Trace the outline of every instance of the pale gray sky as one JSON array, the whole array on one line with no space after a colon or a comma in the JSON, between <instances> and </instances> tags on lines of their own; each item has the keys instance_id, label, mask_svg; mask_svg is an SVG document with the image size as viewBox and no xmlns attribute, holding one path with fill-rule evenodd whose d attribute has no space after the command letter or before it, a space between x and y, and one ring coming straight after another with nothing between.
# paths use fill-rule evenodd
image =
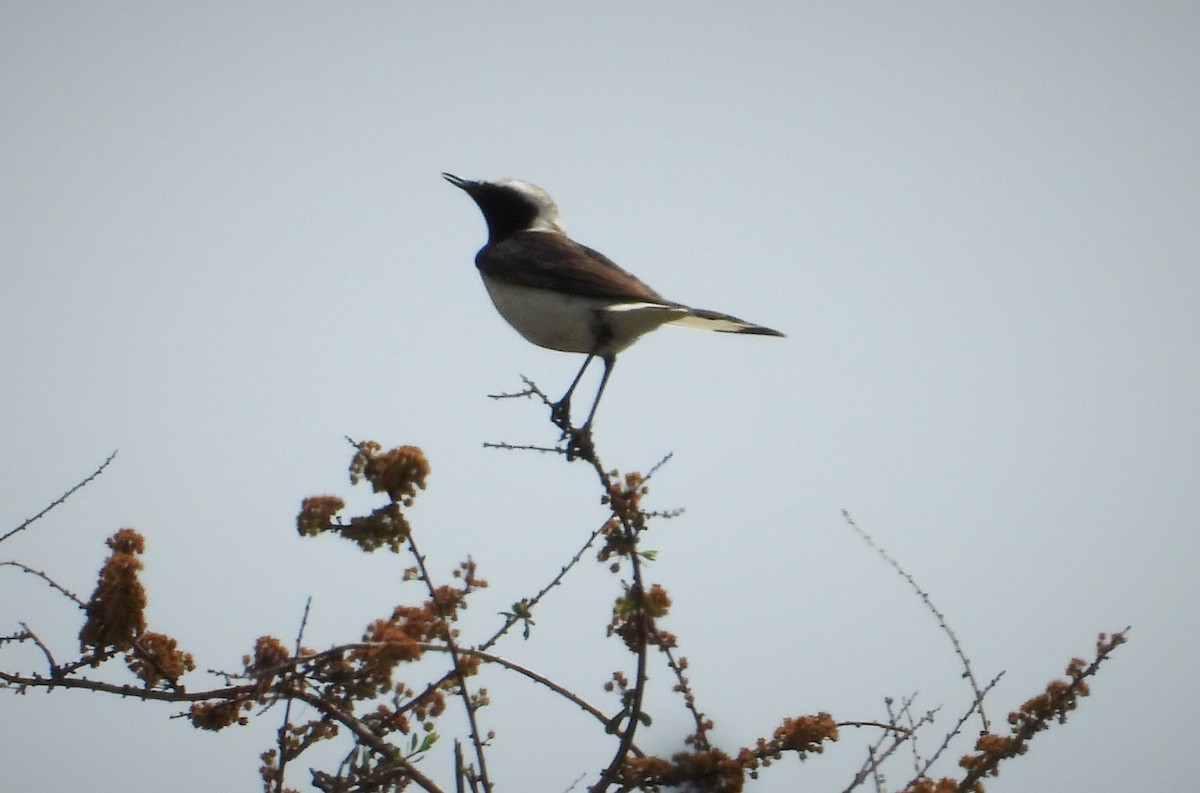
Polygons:
<instances>
[{"instance_id":1,"label":"pale gray sky","mask_svg":"<svg viewBox=\"0 0 1200 793\"><path fill-rule=\"evenodd\" d=\"M669 450L676 456L654 481L649 507L687 507L685 516L653 527L654 576L676 599L667 627L679 635L700 701L728 749L770 732L781 717L825 709L844 719L881 717L883 697L920 693L920 707L942 707L939 736L970 699L948 642L902 582L843 526L844 507L914 574L950 619L981 677L1007 670L990 703L997 717L1036 693L1103 630L1136 628L1068 725L1042 736L989 790L1189 790L1200 634L1200 420L1200 146L1200 7L1181 3L1052 3L690 4L312 4L199 4L7 3L0 13L0 365L5 373L0 441L0 528L18 525L120 448L111 472L0 552L55 573L76 591L89 592L109 534L127 525L146 533L150 619L210 666L233 668L262 632L290 638L311 593L310 646L351 639L403 598L401 560L294 537L294 518L302 496L345 489L346 435L425 448L434 473L412 516L435 571L471 553L492 585L473 605L463 631L489 632L507 605L541 586L603 516L590 472L547 457L483 450L482 441L545 443L554 439L538 405L487 400L528 374L554 394L566 386L580 359L527 345L494 313L471 262L486 233L476 207L438 175L525 178L555 195L568 229L672 298L781 328L788 339L737 338L667 327L622 355L597 420L596 439L608 466L645 470ZM161 709L79 693L33 694L0 702L0 763L12 790L258 790L255 768L278 717L244 730L202 735ZM520 681L493 675L485 725L498 731L492 769L502 790L559 791L602 765L608 746L578 712ZM590 563L539 613L533 641L499 647L593 698L624 656L602 633L618 581ZM33 579L0 579L0 633L25 620L69 654L79 624ZM849 734L823 758L771 768L752 790L841 790L863 757L864 735ZM668 753L688 727L674 700L652 699L655 731L642 745ZM549 767L531 774L530 751Z\"/></svg>"}]
</instances>

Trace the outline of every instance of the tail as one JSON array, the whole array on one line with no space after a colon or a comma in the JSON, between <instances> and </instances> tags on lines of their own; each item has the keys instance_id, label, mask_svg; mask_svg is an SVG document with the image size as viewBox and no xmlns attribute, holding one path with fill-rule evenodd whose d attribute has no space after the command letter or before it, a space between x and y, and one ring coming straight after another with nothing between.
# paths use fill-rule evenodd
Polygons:
<instances>
[{"instance_id":1,"label":"tail","mask_svg":"<svg viewBox=\"0 0 1200 793\"><path fill-rule=\"evenodd\" d=\"M689 309L689 313L669 323L672 324L729 333L784 337L785 334L770 328L752 323L723 313L701 309Z\"/></svg>"}]
</instances>

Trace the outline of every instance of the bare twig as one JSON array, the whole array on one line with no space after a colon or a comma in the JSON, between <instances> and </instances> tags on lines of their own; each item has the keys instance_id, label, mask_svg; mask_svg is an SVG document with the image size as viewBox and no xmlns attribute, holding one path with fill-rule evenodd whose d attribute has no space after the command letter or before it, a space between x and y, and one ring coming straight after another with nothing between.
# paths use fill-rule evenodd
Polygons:
<instances>
[{"instance_id":1,"label":"bare twig","mask_svg":"<svg viewBox=\"0 0 1200 793\"><path fill-rule=\"evenodd\" d=\"M88 653L73 661L62 665L58 664L49 648L25 622L20 622L22 631L15 635L3 637L3 639L18 642L31 641L41 651L48 665L48 678L36 674L27 678L10 673L0 673L0 684L21 685L29 685L28 680L43 680L42 686L52 688L60 681L67 680L67 676L84 667L94 667L114 657L117 653L110 651L102 651L95 654Z\"/></svg>"},{"instance_id":2,"label":"bare twig","mask_svg":"<svg viewBox=\"0 0 1200 793\"><path fill-rule=\"evenodd\" d=\"M25 635L39 648L46 660L49 668L49 673L52 678L59 675L59 667L47 645L29 627L25 622L19 622L20 625Z\"/></svg>"},{"instance_id":3,"label":"bare twig","mask_svg":"<svg viewBox=\"0 0 1200 793\"><path fill-rule=\"evenodd\" d=\"M456 739L454 743L455 771L456 789L456 793L465 793L465 780L467 772L464 762L461 742Z\"/></svg>"},{"instance_id":4,"label":"bare twig","mask_svg":"<svg viewBox=\"0 0 1200 793\"><path fill-rule=\"evenodd\" d=\"M535 445L521 444L512 444L505 442L484 442L482 447L507 450L534 451L544 453L566 454L566 450L558 447L547 447Z\"/></svg>"},{"instance_id":5,"label":"bare twig","mask_svg":"<svg viewBox=\"0 0 1200 793\"><path fill-rule=\"evenodd\" d=\"M981 705L982 700L998 683L1005 673L1001 672L985 685L978 698L974 700L968 710L962 714L954 726L944 737L942 742L930 757L925 761L923 765L916 769L916 774L906 787L910 787L918 779L926 775L942 754L946 751L953 740L961 731L966 722Z\"/></svg>"},{"instance_id":6,"label":"bare twig","mask_svg":"<svg viewBox=\"0 0 1200 793\"><path fill-rule=\"evenodd\" d=\"M917 741L915 740L909 742L913 765L915 770L920 768L921 761L920 756L920 748ZM906 706L903 714L910 727L915 730L916 724L913 717L913 713L910 702ZM932 720L933 711L926 713Z\"/></svg>"},{"instance_id":7,"label":"bare twig","mask_svg":"<svg viewBox=\"0 0 1200 793\"><path fill-rule=\"evenodd\" d=\"M5 562L0 562L0 566L13 566L25 573L33 575L41 579L48 585L53 588L72 601L81 609L86 609L86 604L77 596L58 583L44 572L30 567L22 563L15 561L7 561Z\"/></svg>"},{"instance_id":8,"label":"bare twig","mask_svg":"<svg viewBox=\"0 0 1200 793\"><path fill-rule=\"evenodd\" d=\"M495 400L520 398L524 398L536 396L548 407L553 407L553 404L544 392L542 392L534 382L524 375L519 375L526 386L525 390L513 393L488 394L488 398Z\"/></svg>"},{"instance_id":9,"label":"bare twig","mask_svg":"<svg viewBox=\"0 0 1200 793\"><path fill-rule=\"evenodd\" d=\"M592 532L582 546L549 582L531 598L524 601L524 605L527 610L531 610L536 605L547 595L549 591L560 584L568 572L575 567L581 559L583 555L593 544L604 528L604 523ZM517 615L507 616L504 625L490 638L479 646L479 650L485 651L495 644L520 619Z\"/></svg>"},{"instance_id":10,"label":"bare twig","mask_svg":"<svg viewBox=\"0 0 1200 793\"><path fill-rule=\"evenodd\" d=\"M274 786L276 793L283 793L285 770L290 758L286 740L288 731L291 725L290 718L291 714L292 698L285 700L282 722L277 732L278 760L277 773ZM301 657L302 639L309 617L312 599L310 595L306 600L295 642L293 656L297 658ZM296 676L293 685L304 686L303 676Z\"/></svg>"},{"instance_id":11,"label":"bare twig","mask_svg":"<svg viewBox=\"0 0 1200 793\"><path fill-rule=\"evenodd\" d=\"M11 685L32 688L70 688L94 691L139 699L179 703L218 700L232 701L254 697L258 692L258 688L252 685L233 686L202 691L194 691L148 688L127 684L116 684L80 677L64 677L50 678L37 675L21 675L0 670L0 680Z\"/></svg>"},{"instance_id":12,"label":"bare twig","mask_svg":"<svg viewBox=\"0 0 1200 793\"><path fill-rule=\"evenodd\" d=\"M644 476L643 482L647 482L662 468L673 458L674 452L672 451L667 453L657 462L652 466Z\"/></svg>"},{"instance_id":13,"label":"bare twig","mask_svg":"<svg viewBox=\"0 0 1200 793\"><path fill-rule=\"evenodd\" d=\"M467 648L459 648L461 653L478 657L486 661L509 669L522 675L547 688L580 708L594 717L602 724L607 724L609 717L600 710L583 699L573 692L541 674L505 658L479 650ZM447 647L436 645L424 645L427 649L447 651ZM645 753L634 744L631 748L632 753L640 757Z\"/></svg>"},{"instance_id":14,"label":"bare twig","mask_svg":"<svg viewBox=\"0 0 1200 793\"><path fill-rule=\"evenodd\" d=\"M69 489L34 516L27 519L15 528L0 536L1 543L29 526L63 503L73 494L99 476L108 466L116 456L117 451L113 451L95 471Z\"/></svg>"},{"instance_id":15,"label":"bare twig","mask_svg":"<svg viewBox=\"0 0 1200 793\"><path fill-rule=\"evenodd\" d=\"M917 730L922 726L933 721L934 711L928 712L914 723L911 719L911 708L916 695L902 700L899 712L893 711L891 698L885 700L889 717L889 722L839 722L838 726L875 726L884 730L877 741L868 747L868 757L849 785L844 789L844 793L848 793L857 787L869 777L875 777L876 787L880 787L879 767L905 743L914 740ZM904 727L898 724L898 719L908 715L910 722L910 727ZM891 736L891 741L886 740ZM889 744L884 748L885 743Z\"/></svg>"},{"instance_id":16,"label":"bare twig","mask_svg":"<svg viewBox=\"0 0 1200 793\"><path fill-rule=\"evenodd\" d=\"M905 727L895 723L870 720L848 720L836 722L836 726L840 728L846 727L865 728L873 727L885 731L885 734L897 734L907 738L913 736L921 724L921 721L910 727Z\"/></svg>"},{"instance_id":17,"label":"bare twig","mask_svg":"<svg viewBox=\"0 0 1200 793\"><path fill-rule=\"evenodd\" d=\"M970 683L982 724L982 728L985 732L990 729L989 722L983 708L983 692L977 681L970 663L955 633L950 627L941 611L934 605L928 593L919 586L913 577L864 530L853 519L846 509L842 513L847 524L899 574L904 578L925 604L927 608L936 618L941 629L949 639L964 668L964 676Z\"/></svg>"}]
</instances>

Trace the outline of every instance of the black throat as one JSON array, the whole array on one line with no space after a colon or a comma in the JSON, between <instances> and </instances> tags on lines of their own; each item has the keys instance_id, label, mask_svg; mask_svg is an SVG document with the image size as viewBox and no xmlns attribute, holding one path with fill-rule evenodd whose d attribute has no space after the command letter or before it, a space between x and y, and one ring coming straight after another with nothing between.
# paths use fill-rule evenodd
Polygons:
<instances>
[{"instance_id":1,"label":"black throat","mask_svg":"<svg viewBox=\"0 0 1200 793\"><path fill-rule=\"evenodd\" d=\"M487 224L489 233L489 244L497 243L516 233L531 228L538 213L538 207L530 199L511 189L487 183L477 183L466 189L480 208Z\"/></svg>"}]
</instances>

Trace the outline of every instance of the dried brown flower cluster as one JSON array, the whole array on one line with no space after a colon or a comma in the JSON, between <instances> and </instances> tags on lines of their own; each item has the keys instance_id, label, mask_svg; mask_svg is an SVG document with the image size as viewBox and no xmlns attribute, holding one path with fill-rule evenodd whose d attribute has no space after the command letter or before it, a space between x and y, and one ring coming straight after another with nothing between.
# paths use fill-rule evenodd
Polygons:
<instances>
[{"instance_id":1,"label":"dried brown flower cluster","mask_svg":"<svg viewBox=\"0 0 1200 793\"><path fill-rule=\"evenodd\" d=\"M146 627L144 612L147 603L145 591L138 577L143 565L137 557L144 552L144 538L133 529L125 528L115 533L106 543L112 552L102 566L96 588L86 607L87 619L80 632L81 648L99 657L132 649Z\"/></svg>"},{"instance_id":2,"label":"dried brown flower cluster","mask_svg":"<svg viewBox=\"0 0 1200 793\"><path fill-rule=\"evenodd\" d=\"M363 639L366 646L356 649L355 656L364 662L364 671L379 680L379 684L385 690L391 686L390 673L397 663L417 660L423 653L423 643L437 636L443 636L447 629L447 623L432 606L430 601L424 607L396 606L390 619L376 621L369 625Z\"/></svg>"},{"instance_id":3,"label":"dried brown flower cluster","mask_svg":"<svg viewBox=\"0 0 1200 793\"><path fill-rule=\"evenodd\" d=\"M647 646L675 647L675 638L672 634L659 630L657 620L667 615L672 602L665 590L659 584L653 584L645 594L638 585L630 586L624 595L617 598L608 630L609 635L618 635L631 652L639 653Z\"/></svg>"},{"instance_id":4,"label":"dried brown flower cluster","mask_svg":"<svg viewBox=\"0 0 1200 793\"><path fill-rule=\"evenodd\" d=\"M615 518L634 529L639 531L646 528L646 515L641 509L641 498L648 494L649 490L645 483L647 479L639 472L629 472L623 478L623 483L617 471L613 471L610 475L607 495L602 501L610 506Z\"/></svg>"},{"instance_id":5,"label":"dried brown flower cluster","mask_svg":"<svg viewBox=\"0 0 1200 793\"><path fill-rule=\"evenodd\" d=\"M936 780L923 777L916 780L905 789L904 793L965 793L983 790L981 785L976 785L965 790L960 788L960 784L957 779L949 778L943 778Z\"/></svg>"},{"instance_id":6,"label":"dried brown flower cluster","mask_svg":"<svg viewBox=\"0 0 1200 793\"><path fill-rule=\"evenodd\" d=\"M1101 633L1096 643L1096 656L1090 664L1079 658L1072 659L1066 669L1067 679L1052 680L1047 686L1044 692L1028 700L1016 711L1009 714L1007 720L1011 728L1009 735L986 733L976 741L977 754L964 756L959 763L968 773L961 785L963 790L982 791L981 778L997 775L1000 762L1026 753L1029 741L1038 733L1047 729L1054 723L1065 723L1068 713L1077 708L1079 699L1091 693L1085 678L1092 676L1116 648L1127 641L1124 631L1110 635Z\"/></svg>"},{"instance_id":7,"label":"dried brown flower cluster","mask_svg":"<svg viewBox=\"0 0 1200 793\"><path fill-rule=\"evenodd\" d=\"M244 725L248 723L248 719L242 711L249 711L252 707L252 701L232 699L233 700L213 700L195 703L191 706L188 716L193 725L197 728L212 731L218 731L234 724Z\"/></svg>"},{"instance_id":8,"label":"dried brown flower cluster","mask_svg":"<svg viewBox=\"0 0 1200 793\"><path fill-rule=\"evenodd\" d=\"M184 674L195 669L194 659L191 654L179 650L175 639L167 635L151 631L145 631L139 638L127 656L126 663L130 670L145 683L147 688L154 688L162 686L177 687L180 679Z\"/></svg>"},{"instance_id":9,"label":"dried brown flower cluster","mask_svg":"<svg viewBox=\"0 0 1200 793\"><path fill-rule=\"evenodd\" d=\"M816 715L785 719L771 740L759 739L754 749L742 748L734 758L719 749L705 748L697 751L676 753L670 760L658 757L633 757L627 760L621 774L621 783L635 789L654 790L664 787L676 787L708 793L739 793L743 790L747 776L755 777L757 769L781 758L785 752L794 752L802 760L810 753L822 753L824 742L838 740L838 726L827 712Z\"/></svg>"},{"instance_id":10,"label":"dried brown flower cluster","mask_svg":"<svg viewBox=\"0 0 1200 793\"><path fill-rule=\"evenodd\" d=\"M338 512L345 508L345 501L339 497L326 495L305 498L302 502L301 511L297 519L298 533L302 536L315 536L323 532L335 529L334 520Z\"/></svg>"},{"instance_id":11,"label":"dried brown flower cluster","mask_svg":"<svg viewBox=\"0 0 1200 793\"><path fill-rule=\"evenodd\" d=\"M837 724L830 714L823 712L815 715L785 718L780 727L776 728L770 741L759 740L753 752L743 749L739 757L749 764L753 758L761 760L764 765L769 765L770 760L779 759L784 752L796 752L802 760L810 753L823 753L825 742L837 742L839 735ZM757 766L747 765L752 768Z\"/></svg>"},{"instance_id":12,"label":"dried brown flower cluster","mask_svg":"<svg viewBox=\"0 0 1200 793\"><path fill-rule=\"evenodd\" d=\"M696 752L685 752L674 755L670 760L658 757L632 757L627 760L623 769L620 781L627 789L656 791L662 788L678 788L706 793L739 793L743 790L745 770L739 762L718 749L709 749Z\"/></svg>"},{"instance_id":13,"label":"dried brown flower cluster","mask_svg":"<svg viewBox=\"0 0 1200 793\"><path fill-rule=\"evenodd\" d=\"M409 537L412 528L400 508L412 506L418 489L424 489L431 466L418 447L402 446L382 453L379 443L370 441L357 444L350 468L350 477L353 484L366 480L375 492L387 493L390 502L363 516L355 516L345 523L336 522L336 516L345 506L345 502L337 496L315 496L304 499L297 520L298 532L303 536L313 536L330 530L356 543L365 551L370 552L384 546L397 553Z\"/></svg>"},{"instance_id":14,"label":"dried brown flower cluster","mask_svg":"<svg viewBox=\"0 0 1200 793\"><path fill-rule=\"evenodd\" d=\"M124 654L127 667L150 689L163 687L176 688L182 675L196 668L192 656L178 648L176 640L164 634L148 631L145 616L147 597L138 575L144 566L138 557L145 551L144 538L134 529L124 528L105 541L111 552L102 566L94 592L85 607L86 620L79 633L81 648L89 665L96 666L115 655Z\"/></svg>"},{"instance_id":15,"label":"dried brown flower cluster","mask_svg":"<svg viewBox=\"0 0 1200 793\"><path fill-rule=\"evenodd\" d=\"M272 791L282 784L285 766L312 745L336 736L340 725L355 732L357 742L371 752L354 752L338 777L318 774L313 778L338 789L397 790L411 782L431 784L409 760L427 751L437 741L436 720L446 712L448 693L463 695L473 719L473 711L487 704L486 691L469 692L465 681L478 671L479 658L456 651L457 630L453 627L471 592L487 585L470 559L453 571L457 584L434 586L411 536L411 527L400 510L412 506L417 491L425 488L430 467L421 450L407 445L383 452L377 442L358 443L350 468L351 483L369 482L374 492L387 494L389 504L339 524L334 519L346 504L336 495L305 499L297 523L302 536L332 531L370 551L385 546L398 553L405 544L417 563L405 571L404 579L425 582L429 597L418 605L397 604L388 618L372 621L357 644L320 653L304 650L290 663L282 663L285 673L273 687L274 692L287 685L291 697L302 699L322 714L304 724L286 723L277 749L263 754L262 777ZM416 686L396 679L399 668L425 657L431 649L449 653L452 669L430 684ZM265 673L280 673L280 665L262 660L262 639L254 664L247 663L246 676L263 681ZM387 738L393 734L409 736L407 755ZM272 653L285 661L287 651L279 644ZM388 703L379 699L390 694Z\"/></svg>"},{"instance_id":16,"label":"dried brown flower cluster","mask_svg":"<svg viewBox=\"0 0 1200 793\"><path fill-rule=\"evenodd\" d=\"M290 654L286 647L276 638L264 635L256 641L254 654L243 656L243 673L238 676L248 681L248 685L240 688L227 699L197 702L189 710L189 718L195 727L212 731L218 731L235 724L244 725L248 723L248 717L244 714L256 704L266 705L278 698L284 685L281 681L289 670Z\"/></svg>"},{"instance_id":17,"label":"dried brown flower cluster","mask_svg":"<svg viewBox=\"0 0 1200 793\"><path fill-rule=\"evenodd\" d=\"M430 466L421 449L414 446L401 446L382 453L380 444L372 441L358 443L356 452L350 467L352 485L362 480L368 481L375 492L387 494L392 501L411 507L417 489L425 489Z\"/></svg>"}]
</instances>

